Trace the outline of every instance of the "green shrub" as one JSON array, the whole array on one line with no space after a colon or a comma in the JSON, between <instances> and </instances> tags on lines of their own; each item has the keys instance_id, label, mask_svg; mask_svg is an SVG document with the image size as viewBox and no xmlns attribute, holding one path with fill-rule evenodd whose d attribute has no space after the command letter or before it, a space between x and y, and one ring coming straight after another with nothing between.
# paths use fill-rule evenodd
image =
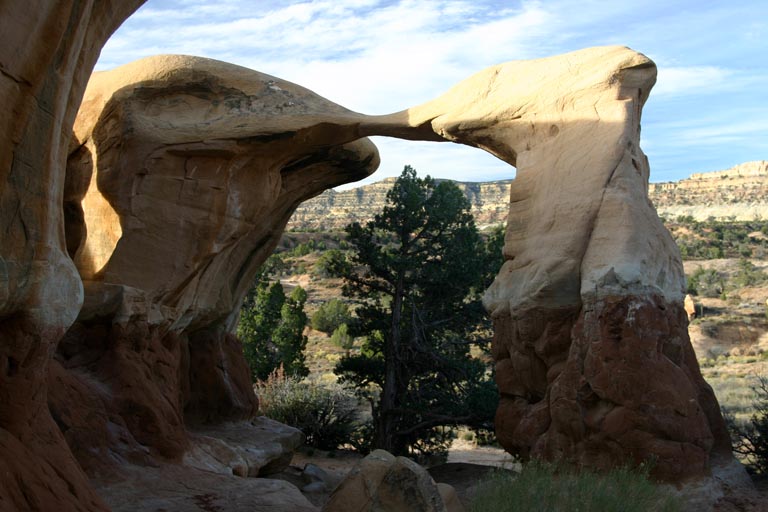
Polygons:
<instances>
[{"instance_id":1,"label":"green shrub","mask_svg":"<svg viewBox=\"0 0 768 512\"><path fill-rule=\"evenodd\" d=\"M309 380L302 380L292 377L286 377L282 371L278 370L265 381L257 383L256 390L260 400L260 409L265 416L280 422L297 428L305 434L307 445L324 450L332 450L350 441L353 433L358 426L357 398L350 392L338 385L325 385Z\"/></svg>"},{"instance_id":2,"label":"green shrub","mask_svg":"<svg viewBox=\"0 0 768 512\"><path fill-rule=\"evenodd\" d=\"M313 271L313 275L322 278L326 278L335 277L337 267L345 261L346 257L343 252L337 249L331 249L322 253L315 264Z\"/></svg>"},{"instance_id":3,"label":"green shrub","mask_svg":"<svg viewBox=\"0 0 768 512\"><path fill-rule=\"evenodd\" d=\"M346 323L342 323L337 329L333 331L331 338L331 342L335 345L347 351L348 352L352 348L354 343L354 339L349 333L348 327Z\"/></svg>"},{"instance_id":4,"label":"green shrub","mask_svg":"<svg viewBox=\"0 0 768 512\"><path fill-rule=\"evenodd\" d=\"M646 471L620 468L604 474L598 474L587 470L575 471L537 462L530 462L516 475L501 471L492 473L480 486L470 510L474 512L497 512L560 511L641 512L651 511L671 512L680 510L680 501L649 480Z\"/></svg>"},{"instance_id":5,"label":"green shrub","mask_svg":"<svg viewBox=\"0 0 768 512\"><path fill-rule=\"evenodd\" d=\"M704 297L713 298L717 297L724 293L725 289L725 281L722 275L714 269L707 270L700 267L691 275L687 277L688 287L687 292L696 295L700 295Z\"/></svg>"},{"instance_id":6,"label":"green shrub","mask_svg":"<svg viewBox=\"0 0 768 512\"><path fill-rule=\"evenodd\" d=\"M325 333L330 336L335 331L343 324L350 324L352 320L352 316L348 305L338 299L333 299L324 303L320 307L313 315L311 319L311 323L313 328Z\"/></svg>"},{"instance_id":7,"label":"green shrub","mask_svg":"<svg viewBox=\"0 0 768 512\"><path fill-rule=\"evenodd\" d=\"M764 283L768 277L764 272L760 270L746 258L740 258L738 265L738 269L736 274L733 279L733 285L740 288L741 287L753 286Z\"/></svg>"}]
</instances>

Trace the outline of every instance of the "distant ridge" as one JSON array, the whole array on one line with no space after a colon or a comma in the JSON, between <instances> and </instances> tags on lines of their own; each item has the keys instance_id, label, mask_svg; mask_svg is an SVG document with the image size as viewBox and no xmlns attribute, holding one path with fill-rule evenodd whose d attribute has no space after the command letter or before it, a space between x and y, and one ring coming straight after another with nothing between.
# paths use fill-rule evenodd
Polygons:
<instances>
[{"instance_id":1,"label":"distant ridge","mask_svg":"<svg viewBox=\"0 0 768 512\"><path fill-rule=\"evenodd\" d=\"M375 214L381 211L386 201L386 194L394 184L396 178L386 178L378 182L343 191L327 190L318 196L303 203L299 206L287 225L287 230L341 230L349 223L357 221L362 223L372 219ZM492 225L505 224L509 206L509 188L512 180L488 182L454 182L465 193L471 204L471 211L479 228Z\"/></svg>"},{"instance_id":2,"label":"distant ridge","mask_svg":"<svg viewBox=\"0 0 768 512\"><path fill-rule=\"evenodd\" d=\"M692 174L689 178L674 182L649 184L649 196L661 217L672 219L682 216L690 216L699 221L706 220L711 217L720 220L753 220L757 218L768 219L768 161L762 160L743 163L726 170Z\"/></svg>"},{"instance_id":3,"label":"distant ridge","mask_svg":"<svg viewBox=\"0 0 768 512\"><path fill-rule=\"evenodd\" d=\"M689 216L702 221L712 217L719 220L753 220L757 218L768 219L768 161L763 160L744 163L726 170L693 174L688 178L676 182L654 183L649 184L649 196L660 216L671 219L681 216ZM353 221L364 222L369 220L384 207L387 193L397 178L386 178L378 182L342 191L329 190L299 206L287 225L287 230L314 230L329 231L340 230ZM509 187L513 180L488 182L455 182L470 200L473 214L479 227L491 226L505 223L509 205Z\"/></svg>"}]
</instances>

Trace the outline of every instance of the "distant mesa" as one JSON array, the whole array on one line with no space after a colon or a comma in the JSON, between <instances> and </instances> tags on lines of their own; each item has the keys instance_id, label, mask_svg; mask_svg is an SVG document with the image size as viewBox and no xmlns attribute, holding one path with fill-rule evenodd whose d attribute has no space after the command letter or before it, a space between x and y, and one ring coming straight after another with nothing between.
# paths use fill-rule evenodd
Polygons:
<instances>
[{"instance_id":1,"label":"distant mesa","mask_svg":"<svg viewBox=\"0 0 768 512\"><path fill-rule=\"evenodd\" d=\"M342 191L327 190L318 196L304 202L298 207L288 223L287 230L313 230L330 231L341 230L348 224L355 221L363 223L369 220L385 206L387 193L393 186L395 178L386 178L378 182ZM505 224L509 209L510 186L513 180L503 180L486 182L454 182L464 192L471 205L471 211L477 224L481 229L486 227Z\"/></svg>"},{"instance_id":2,"label":"distant mesa","mask_svg":"<svg viewBox=\"0 0 768 512\"><path fill-rule=\"evenodd\" d=\"M739 220L743 221L768 218L768 160L759 160L740 164L726 170L693 174L688 178L676 182L652 183L649 187L649 196L656 207L659 215L668 219L674 219L680 216L690 216L699 222L713 218L719 220Z\"/></svg>"}]
</instances>

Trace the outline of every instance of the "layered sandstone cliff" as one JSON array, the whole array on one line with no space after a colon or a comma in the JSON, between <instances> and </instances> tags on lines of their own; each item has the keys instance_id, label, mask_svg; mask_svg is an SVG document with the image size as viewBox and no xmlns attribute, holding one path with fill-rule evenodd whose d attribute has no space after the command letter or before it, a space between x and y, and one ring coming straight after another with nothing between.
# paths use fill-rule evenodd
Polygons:
<instances>
[{"instance_id":1,"label":"layered sandstone cliff","mask_svg":"<svg viewBox=\"0 0 768 512\"><path fill-rule=\"evenodd\" d=\"M692 174L689 178L673 182L649 183L649 197L661 217L673 220L679 216L692 216L695 220L704 221L711 217L720 220L751 220L768 217L768 160L743 163L726 170ZM384 207L387 193L395 178L386 178L378 182L342 191L329 190L301 204L288 222L287 230L339 230L349 223L355 221L363 223L369 220ZM505 224L508 213L509 190L512 180L488 182L455 182L470 200L473 214L480 227Z\"/></svg>"},{"instance_id":2,"label":"layered sandstone cliff","mask_svg":"<svg viewBox=\"0 0 768 512\"><path fill-rule=\"evenodd\" d=\"M711 217L720 220L753 220L757 218L768 218L768 161L756 161L743 163L723 171L692 174L689 178L674 182L650 184L649 196L656 206L658 214L671 220L681 216L690 216L699 221L705 221Z\"/></svg>"},{"instance_id":3,"label":"layered sandstone cliff","mask_svg":"<svg viewBox=\"0 0 768 512\"><path fill-rule=\"evenodd\" d=\"M346 190L328 190L314 198L306 201L298 207L287 224L287 229L333 231L341 230L351 222L364 223L373 219L374 215L380 212L386 203L386 195L393 185L395 178L386 178L378 182ZM512 180L504 180L489 182L454 182L470 201L471 211L479 227L502 225L505 224L509 206L509 188Z\"/></svg>"}]
</instances>

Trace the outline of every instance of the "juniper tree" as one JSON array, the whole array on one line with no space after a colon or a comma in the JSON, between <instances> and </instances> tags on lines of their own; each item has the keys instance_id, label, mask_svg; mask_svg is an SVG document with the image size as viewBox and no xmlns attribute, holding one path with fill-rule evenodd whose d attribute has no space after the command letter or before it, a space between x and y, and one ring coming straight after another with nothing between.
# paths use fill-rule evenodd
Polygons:
<instances>
[{"instance_id":1,"label":"juniper tree","mask_svg":"<svg viewBox=\"0 0 768 512\"><path fill-rule=\"evenodd\" d=\"M350 382L362 390L373 384L379 391L377 400L372 394L374 425L373 447L399 454L407 453L408 449L427 450L441 444L439 426L451 425L488 426L492 420L497 398L486 364L469 353L484 314L479 302L488 263L483 243L469 211L469 202L459 188L451 182L438 182L429 177L419 178L413 168L407 166L390 191L383 211L365 225L354 223L346 228L351 249L350 261L336 263L334 271L344 278L343 294L359 301L354 334L367 337L360 354L344 357L335 369L342 381Z\"/></svg>"}]
</instances>

